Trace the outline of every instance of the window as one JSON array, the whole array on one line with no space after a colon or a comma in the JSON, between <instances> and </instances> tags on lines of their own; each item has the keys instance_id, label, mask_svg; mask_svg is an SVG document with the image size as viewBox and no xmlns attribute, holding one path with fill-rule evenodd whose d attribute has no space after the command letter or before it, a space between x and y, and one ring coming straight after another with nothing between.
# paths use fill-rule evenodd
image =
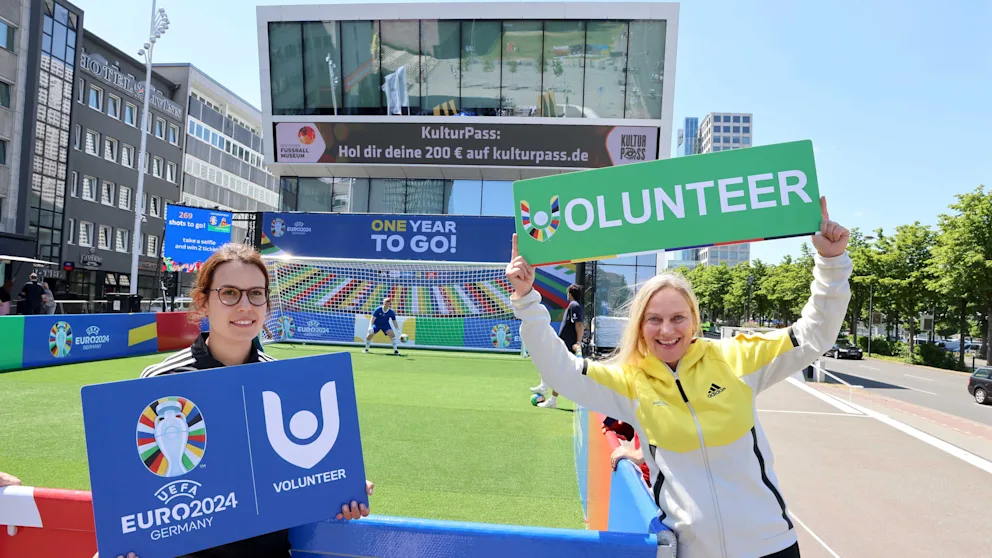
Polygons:
<instances>
[{"instance_id":1,"label":"window","mask_svg":"<svg viewBox=\"0 0 992 558\"><path fill-rule=\"evenodd\" d=\"M306 55L301 56L302 49L302 36L301 25L297 23L271 22L269 26L269 40L270 80L273 114L304 114L303 62ZM337 82L334 91L339 91L349 73L344 71L340 63L335 66ZM362 63L370 62L371 53L370 44L364 49L353 53L353 57L363 57ZM327 60L321 57L325 70L328 66ZM378 83L378 76L374 77L373 82ZM352 72L358 68L353 64ZM343 108L343 103L339 103L339 108ZM322 82L329 85L329 73L327 82ZM319 80L318 73L313 76ZM371 34L367 37L371 42Z\"/></svg>"},{"instance_id":2,"label":"window","mask_svg":"<svg viewBox=\"0 0 992 558\"><path fill-rule=\"evenodd\" d=\"M750 126L744 126L743 129L743 133L747 134L750 133Z\"/></svg>"},{"instance_id":3,"label":"window","mask_svg":"<svg viewBox=\"0 0 992 558\"><path fill-rule=\"evenodd\" d=\"M624 118L625 90L631 87L627 82L632 80L621 70L628 66L627 54L628 50L629 26L626 22L591 21L587 24L585 64L586 71L582 105L584 109L592 111L601 118Z\"/></svg>"},{"instance_id":4,"label":"window","mask_svg":"<svg viewBox=\"0 0 992 558\"><path fill-rule=\"evenodd\" d=\"M393 20L380 22L381 70L383 83L380 106L386 108L386 114L416 114L420 112L421 94L420 87L421 59L417 54L420 47L421 28L419 20ZM304 41L310 50L310 37L305 36ZM328 47L322 46L319 52L326 52ZM405 79L399 80L402 74L405 74ZM391 53L404 54L399 56Z\"/></svg>"},{"instance_id":5,"label":"window","mask_svg":"<svg viewBox=\"0 0 992 558\"><path fill-rule=\"evenodd\" d=\"M154 136L160 139L165 139L165 121L160 118L156 118L154 126Z\"/></svg>"},{"instance_id":6,"label":"window","mask_svg":"<svg viewBox=\"0 0 992 558\"><path fill-rule=\"evenodd\" d=\"M118 142L116 139L109 137L105 137L104 146L104 157L106 160L116 162L118 153Z\"/></svg>"},{"instance_id":7,"label":"window","mask_svg":"<svg viewBox=\"0 0 992 558\"><path fill-rule=\"evenodd\" d=\"M0 107L7 108L11 108L11 84L9 83L0 81Z\"/></svg>"},{"instance_id":8,"label":"window","mask_svg":"<svg viewBox=\"0 0 992 558\"><path fill-rule=\"evenodd\" d=\"M161 198L155 196L151 196L151 216L156 217L161 217ZM143 209L143 213L145 212Z\"/></svg>"},{"instance_id":9,"label":"window","mask_svg":"<svg viewBox=\"0 0 992 558\"><path fill-rule=\"evenodd\" d=\"M93 238L94 224L90 222L80 222L79 229L79 237L78 242L80 247L93 247Z\"/></svg>"},{"instance_id":10,"label":"window","mask_svg":"<svg viewBox=\"0 0 992 558\"><path fill-rule=\"evenodd\" d=\"M195 135L196 129L196 124L191 118L188 123L188 134L191 135Z\"/></svg>"},{"instance_id":11,"label":"window","mask_svg":"<svg viewBox=\"0 0 992 558\"><path fill-rule=\"evenodd\" d=\"M130 210L131 192L131 188L126 186L119 186L118 207L124 210Z\"/></svg>"},{"instance_id":12,"label":"window","mask_svg":"<svg viewBox=\"0 0 992 558\"><path fill-rule=\"evenodd\" d=\"M129 125L137 127L136 119L137 109L136 105L129 103L125 104L124 117L124 122Z\"/></svg>"},{"instance_id":13,"label":"window","mask_svg":"<svg viewBox=\"0 0 992 558\"><path fill-rule=\"evenodd\" d=\"M732 142L735 144L740 144L740 136L733 136Z\"/></svg>"},{"instance_id":14,"label":"window","mask_svg":"<svg viewBox=\"0 0 992 558\"><path fill-rule=\"evenodd\" d=\"M115 186L113 183L104 181L102 184L101 195L101 204L113 206L115 202L114 190Z\"/></svg>"},{"instance_id":15,"label":"window","mask_svg":"<svg viewBox=\"0 0 992 558\"><path fill-rule=\"evenodd\" d=\"M103 225L99 225L98 248L105 250L110 250L110 242L111 230L109 226Z\"/></svg>"},{"instance_id":16,"label":"window","mask_svg":"<svg viewBox=\"0 0 992 558\"><path fill-rule=\"evenodd\" d=\"M79 194L78 189L78 173L74 171L71 174L71 178L70 195L73 197L78 197Z\"/></svg>"},{"instance_id":17,"label":"window","mask_svg":"<svg viewBox=\"0 0 992 558\"><path fill-rule=\"evenodd\" d=\"M163 159L159 157L154 157L153 163L153 170L152 175L155 177L161 178L163 173Z\"/></svg>"},{"instance_id":18,"label":"window","mask_svg":"<svg viewBox=\"0 0 992 558\"><path fill-rule=\"evenodd\" d=\"M107 113L111 118L120 119L121 98L111 94L108 96Z\"/></svg>"},{"instance_id":19,"label":"window","mask_svg":"<svg viewBox=\"0 0 992 558\"><path fill-rule=\"evenodd\" d=\"M126 229L117 228L116 231L116 238L115 247L117 252L128 252L129 236L130 231Z\"/></svg>"},{"instance_id":20,"label":"window","mask_svg":"<svg viewBox=\"0 0 992 558\"><path fill-rule=\"evenodd\" d=\"M14 50L14 44L15 29L6 23L1 21L0 22L0 47L10 51Z\"/></svg>"},{"instance_id":21,"label":"window","mask_svg":"<svg viewBox=\"0 0 992 558\"><path fill-rule=\"evenodd\" d=\"M84 176L83 181L83 186L82 199L89 201L95 201L95 197L97 188L97 183L95 178L88 176Z\"/></svg>"},{"instance_id":22,"label":"window","mask_svg":"<svg viewBox=\"0 0 992 558\"><path fill-rule=\"evenodd\" d=\"M713 139L713 143L720 143L720 137L718 136L714 136Z\"/></svg>"},{"instance_id":23,"label":"window","mask_svg":"<svg viewBox=\"0 0 992 558\"><path fill-rule=\"evenodd\" d=\"M714 115L713 118L713 122L716 123L721 122L721 118L720 115Z\"/></svg>"},{"instance_id":24,"label":"window","mask_svg":"<svg viewBox=\"0 0 992 558\"><path fill-rule=\"evenodd\" d=\"M585 59L583 53L587 50L586 41L586 21L545 21L544 25L543 68L543 94L537 116L582 117L582 112L573 108L582 106L585 70ZM554 109L548 112L547 108Z\"/></svg>"},{"instance_id":25,"label":"window","mask_svg":"<svg viewBox=\"0 0 992 558\"><path fill-rule=\"evenodd\" d=\"M177 175L177 165L172 162L167 162L167 169L166 180L175 184L177 180L176 173Z\"/></svg>"},{"instance_id":26,"label":"window","mask_svg":"<svg viewBox=\"0 0 992 558\"><path fill-rule=\"evenodd\" d=\"M713 152L717 152L721 151L721 147L719 146L714 146L713 148Z\"/></svg>"},{"instance_id":27,"label":"window","mask_svg":"<svg viewBox=\"0 0 992 558\"><path fill-rule=\"evenodd\" d=\"M90 84L88 100L89 107L102 112L103 110L103 90L100 88Z\"/></svg>"},{"instance_id":28,"label":"window","mask_svg":"<svg viewBox=\"0 0 992 558\"><path fill-rule=\"evenodd\" d=\"M749 137L744 137L743 139L743 143L749 145L751 144L751 138Z\"/></svg>"},{"instance_id":29,"label":"window","mask_svg":"<svg viewBox=\"0 0 992 558\"><path fill-rule=\"evenodd\" d=\"M85 86L85 82L83 79L79 79L77 88L76 93L76 100L79 104L84 102L84 95L86 90Z\"/></svg>"},{"instance_id":30,"label":"window","mask_svg":"<svg viewBox=\"0 0 992 558\"><path fill-rule=\"evenodd\" d=\"M91 130L87 130L86 133L85 150L87 154L99 156L100 138L100 134Z\"/></svg>"},{"instance_id":31,"label":"window","mask_svg":"<svg viewBox=\"0 0 992 558\"><path fill-rule=\"evenodd\" d=\"M749 116L743 116L743 123L750 123L751 121L751 117Z\"/></svg>"},{"instance_id":32,"label":"window","mask_svg":"<svg viewBox=\"0 0 992 558\"><path fill-rule=\"evenodd\" d=\"M75 233L76 221L72 217L67 220L67 235L66 240L67 244L75 244Z\"/></svg>"},{"instance_id":33,"label":"window","mask_svg":"<svg viewBox=\"0 0 992 558\"><path fill-rule=\"evenodd\" d=\"M146 255L150 257L158 257L158 237L154 235L148 235L147 240Z\"/></svg>"},{"instance_id":34,"label":"window","mask_svg":"<svg viewBox=\"0 0 992 558\"><path fill-rule=\"evenodd\" d=\"M730 136L722 136L722 143L731 143L731 139Z\"/></svg>"},{"instance_id":35,"label":"window","mask_svg":"<svg viewBox=\"0 0 992 558\"><path fill-rule=\"evenodd\" d=\"M380 34L378 21L341 21L342 53L340 81L349 80L343 94L342 114L379 114L381 103L381 78L379 61L381 57L378 41ZM300 35L300 26L296 25L295 34ZM302 102L302 91L298 91L298 100ZM294 53L293 57L299 60L299 55ZM276 72L272 72L274 80ZM298 86L293 89L299 90Z\"/></svg>"},{"instance_id":36,"label":"window","mask_svg":"<svg viewBox=\"0 0 992 558\"><path fill-rule=\"evenodd\" d=\"M125 144L124 144L122 148L121 164L126 167L130 168L134 168L134 159L135 147Z\"/></svg>"},{"instance_id":37,"label":"window","mask_svg":"<svg viewBox=\"0 0 992 558\"><path fill-rule=\"evenodd\" d=\"M5 166L9 163L7 161L7 157L9 142L6 140L0 140L0 166Z\"/></svg>"},{"instance_id":38,"label":"window","mask_svg":"<svg viewBox=\"0 0 992 558\"><path fill-rule=\"evenodd\" d=\"M740 133L741 129L741 127L739 126L733 126L732 128L732 132L736 134L736 133Z\"/></svg>"},{"instance_id":39,"label":"window","mask_svg":"<svg viewBox=\"0 0 992 558\"><path fill-rule=\"evenodd\" d=\"M632 84L626 88L626 118L660 119L662 107L662 76L664 72L664 61L667 30L667 21L632 21L629 25L629 67L638 68L640 73L633 75Z\"/></svg>"},{"instance_id":40,"label":"window","mask_svg":"<svg viewBox=\"0 0 992 558\"><path fill-rule=\"evenodd\" d=\"M174 145L178 145L179 127L173 124L169 124L169 134L168 139L169 143Z\"/></svg>"},{"instance_id":41,"label":"window","mask_svg":"<svg viewBox=\"0 0 992 558\"><path fill-rule=\"evenodd\" d=\"M501 61L496 71L501 87L499 91L502 103L500 114L508 116L527 116L539 97L546 116L556 116L558 103L564 104L564 99L542 98L542 79L549 69L554 76L554 70L564 71L559 60L552 68L551 62L544 63L544 41L532 41L531 37L543 35L544 21L513 20L502 22Z\"/></svg>"},{"instance_id":42,"label":"window","mask_svg":"<svg viewBox=\"0 0 992 558\"><path fill-rule=\"evenodd\" d=\"M144 153L143 160L143 172L147 174L148 172L149 174L149 161L150 159L149 154L146 150Z\"/></svg>"},{"instance_id":43,"label":"window","mask_svg":"<svg viewBox=\"0 0 992 558\"><path fill-rule=\"evenodd\" d=\"M736 123L740 123L741 119L741 117L739 116L733 116L733 122Z\"/></svg>"},{"instance_id":44,"label":"window","mask_svg":"<svg viewBox=\"0 0 992 558\"><path fill-rule=\"evenodd\" d=\"M723 126L722 130L724 134L725 133L730 133L731 131L731 126Z\"/></svg>"}]
</instances>

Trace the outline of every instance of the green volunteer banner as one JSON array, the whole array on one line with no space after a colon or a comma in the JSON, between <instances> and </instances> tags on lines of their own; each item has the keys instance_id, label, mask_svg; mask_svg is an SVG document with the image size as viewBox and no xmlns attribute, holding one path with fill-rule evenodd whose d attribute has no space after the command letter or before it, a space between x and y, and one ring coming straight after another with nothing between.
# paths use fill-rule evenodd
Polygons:
<instances>
[{"instance_id":1,"label":"green volunteer banner","mask_svg":"<svg viewBox=\"0 0 992 558\"><path fill-rule=\"evenodd\" d=\"M4 342L0 347L0 371L9 370L17 370L22 368L23 361L24 339L24 316L19 315L0 317L0 337Z\"/></svg>"},{"instance_id":2,"label":"green volunteer banner","mask_svg":"<svg viewBox=\"0 0 992 558\"><path fill-rule=\"evenodd\" d=\"M517 181L513 185L519 252L533 265L591 260L623 255L806 235L820 230L821 212L812 144L809 140L640 163Z\"/></svg>"}]
</instances>

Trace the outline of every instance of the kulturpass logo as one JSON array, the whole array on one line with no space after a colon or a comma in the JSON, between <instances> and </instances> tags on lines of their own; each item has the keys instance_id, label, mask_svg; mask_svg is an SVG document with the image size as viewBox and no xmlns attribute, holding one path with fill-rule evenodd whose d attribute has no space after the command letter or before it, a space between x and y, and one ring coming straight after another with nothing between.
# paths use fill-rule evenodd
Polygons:
<instances>
[{"instance_id":1,"label":"kulturpass logo","mask_svg":"<svg viewBox=\"0 0 992 558\"><path fill-rule=\"evenodd\" d=\"M275 237L280 237L284 235L286 231L286 227L285 222L282 218L274 218L270 224L270 230L271 234Z\"/></svg>"},{"instance_id":2,"label":"kulturpass logo","mask_svg":"<svg viewBox=\"0 0 992 558\"><path fill-rule=\"evenodd\" d=\"M538 241L542 242L551 238L557 230L560 223L560 217L559 196L553 195L550 201L550 215L543 211L538 211L531 216L530 207L529 203L525 200L521 200L521 223L526 233Z\"/></svg>"},{"instance_id":3,"label":"kulturpass logo","mask_svg":"<svg viewBox=\"0 0 992 558\"><path fill-rule=\"evenodd\" d=\"M153 402L144 409L139 418L136 431L137 449L141 460L149 471L161 477L175 477L183 475L194 469L203 458L206 444L206 431L203 415L193 402L183 397L172 396L161 398Z\"/></svg>"},{"instance_id":4,"label":"kulturpass logo","mask_svg":"<svg viewBox=\"0 0 992 558\"><path fill-rule=\"evenodd\" d=\"M70 353L73 343L73 334L70 325L64 321L59 321L53 325L50 331L49 344L50 351L53 357L58 358L66 357Z\"/></svg>"}]
</instances>

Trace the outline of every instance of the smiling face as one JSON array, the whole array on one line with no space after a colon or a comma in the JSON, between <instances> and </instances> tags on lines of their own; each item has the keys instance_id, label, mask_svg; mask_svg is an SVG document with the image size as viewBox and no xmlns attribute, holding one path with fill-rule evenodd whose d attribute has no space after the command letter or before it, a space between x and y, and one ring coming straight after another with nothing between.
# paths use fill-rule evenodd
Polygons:
<instances>
[{"instance_id":1,"label":"smiling face","mask_svg":"<svg viewBox=\"0 0 992 558\"><path fill-rule=\"evenodd\" d=\"M698 325L691 305L685 296L678 290L672 287L663 287L649 298L641 322L641 334L643 342L650 352L660 360L666 363L674 370L679 360L684 356L692 341Z\"/></svg>"},{"instance_id":2,"label":"smiling face","mask_svg":"<svg viewBox=\"0 0 992 558\"><path fill-rule=\"evenodd\" d=\"M240 293L236 291L221 292L215 291L208 292L205 306L210 328L210 338L239 344L252 341L261 331L267 311L267 305L255 306L249 300L249 292ZM231 261L219 265L215 271L210 288L219 289L226 287L240 288L247 291L251 289L265 289L266 281L262 271L255 265L238 261ZM238 298L239 295L241 299L231 307L221 301L225 297L229 302Z\"/></svg>"}]
</instances>

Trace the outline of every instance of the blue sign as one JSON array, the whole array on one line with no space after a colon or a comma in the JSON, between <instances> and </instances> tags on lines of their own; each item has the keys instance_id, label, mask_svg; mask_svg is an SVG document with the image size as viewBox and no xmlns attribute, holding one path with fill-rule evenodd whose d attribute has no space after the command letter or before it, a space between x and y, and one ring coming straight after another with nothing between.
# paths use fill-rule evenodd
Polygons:
<instances>
[{"instance_id":1,"label":"blue sign","mask_svg":"<svg viewBox=\"0 0 992 558\"><path fill-rule=\"evenodd\" d=\"M267 363L260 363L82 387L83 414L99 554L113 557L133 551L142 558L181 555L276 531L335 517L343 505L352 501L369 504L365 489L365 474L350 354L340 353Z\"/></svg>"},{"instance_id":2,"label":"blue sign","mask_svg":"<svg viewBox=\"0 0 992 558\"><path fill-rule=\"evenodd\" d=\"M266 255L284 253L299 257L334 257L339 258L482 262L509 262L512 235L515 231L513 217L452 216L446 215L264 213L262 251Z\"/></svg>"},{"instance_id":3,"label":"blue sign","mask_svg":"<svg viewBox=\"0 0 992 558\"><path fill-rule=\"evenodd\" d=\"M24 322L24 334L23 367L36 367L66 364L76 362L116 358L128 356L130 323L125 316L110 314L106 315L92 314L75 314L77 315L27 316Z\"/></svg>"},{"instance_id":4,"label":"blue sign","mask_svg":"<svg viewBox=\"0 0 992 558\"><path fill-rule=\"evenodd\" d=\"M167 204L166 209L163 254L167 271L194 271L218 249L225 244L231 241L233 216L230 212L171 205Z\"/></svg>"}]
</instances>

